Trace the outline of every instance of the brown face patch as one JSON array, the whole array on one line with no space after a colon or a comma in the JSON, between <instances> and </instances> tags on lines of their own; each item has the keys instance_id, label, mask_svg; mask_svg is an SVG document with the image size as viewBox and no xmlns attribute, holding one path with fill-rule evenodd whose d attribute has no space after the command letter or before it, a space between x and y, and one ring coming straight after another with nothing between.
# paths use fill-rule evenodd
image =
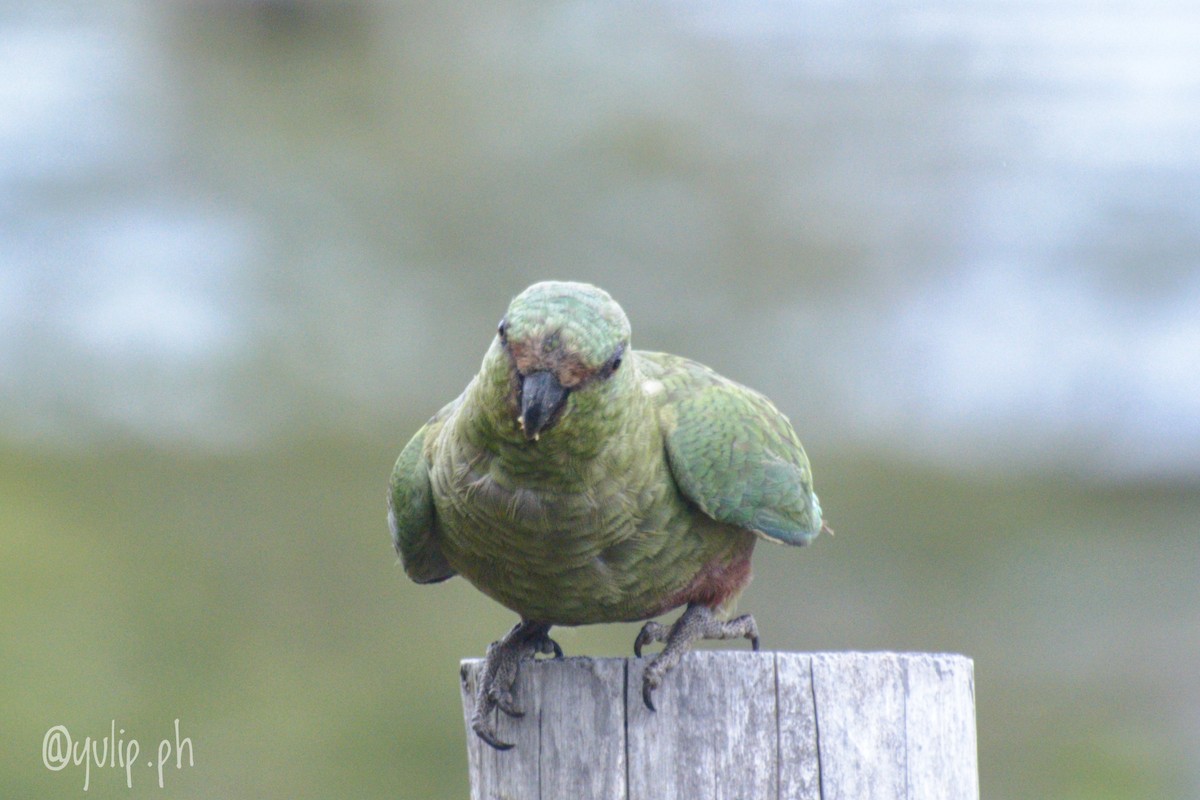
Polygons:
<instances>
[{"instance_id":1,"label":"brown face patch","mask_svg":"<svg viewBox=\"0 0 1200 800\"><path fill-rule=\"evenodd\" d=\"M557 334L534 337L524 341L510 341L508 347L509 353L518 372L523 375L542 370L552 371L563 388L574 389L592 377L596 371L588 367L577 354L568 352L562 346Z\"/></svg>"}]
</instances>

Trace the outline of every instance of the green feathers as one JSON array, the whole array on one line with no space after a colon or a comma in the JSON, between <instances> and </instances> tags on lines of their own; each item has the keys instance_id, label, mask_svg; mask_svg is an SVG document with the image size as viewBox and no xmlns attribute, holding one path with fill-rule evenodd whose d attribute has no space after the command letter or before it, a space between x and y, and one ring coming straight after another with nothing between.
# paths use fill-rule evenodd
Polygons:
<instances>
[{"instance_id":1,"label":"green feathers","mask_svg":"<svg viewBox=\"0 0 1200 800\"><path fill-rule=\"evenodd\" d=\"M410 578L419 583L437 582L452 577L455 573L442 556L434 530L435 513L429 476L425 445L428 436L435 435L440 428L440 420L451 407L447 407L416 433L402 451L394 467L390 482L388 519L394 545Z\"/></svg>"},{"instance_id":2,"label":"green feathers","mask_svg":"<svg viewBox=\"0 0 1200 800\"><path fill-rule=\"evenodd\" d=\"M622 308L603 290L586 284L566 282L543 282L531 286L514 299L501 324L501 337L516 342L535 342L546 351L576 356L587 369L599 369L622 343L628 343L630 336L630 324Z\"/></svg>"},{"instance_id":3,"label":"green feathers","mask_svg":"<svg viewBox=\"0 0 1200 800\"><path fill-rule=\"evenodd\" d=\"M749 558L756 536L797 546L811 541L823 527L808 460L789 422L765 397L685 358L630 350L630 325L623 311L605 292L584 283L536 283L511 302L478 374L460 398L443 409L404 447L392 475L389 506L393 538L407 573L418 582L439 581L457 573L526 619L558 625L645 619L689 602L715 606L735 596L749 579Z\"/></svg>"},{"instance_id":4,"label":"green feathers","mask_svg":"<svg viewBox=\"0 0 1200 800\"><path fill-rule=\"evenodd\" d=\"M714 519L750 530L770 540L793 545L808 544L822 528L821 510L812 483L809 461L789 421L761 394L722 377L696 362L662 353L638 353L639 363L652 391L662 384L659 415L672 475L681 492Z\"/></svg>"}]
</instances>

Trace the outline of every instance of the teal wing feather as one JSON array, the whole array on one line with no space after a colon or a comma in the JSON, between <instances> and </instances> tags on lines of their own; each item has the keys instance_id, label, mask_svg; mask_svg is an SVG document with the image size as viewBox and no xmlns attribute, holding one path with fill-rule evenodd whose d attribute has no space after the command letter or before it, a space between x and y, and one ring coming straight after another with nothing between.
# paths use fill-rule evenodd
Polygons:
<instances>
[{"instance_id":1,"label":"teal wing feather","mask_svg":"<svg viewBox=\"0 0 1200 800\"><path fill-rule=\"evenodd\" d=\"M819 501L813 489L811 469L806 455L788 419L763 395L723 377L694 361L665 354L639 352L639 368L644 378L643 390L657 402L670 470L681 492L713 519L753 531L764 538L791 545L806 545L820 533L823 523Z\"/></svg>"},{"instance_id":2,"label":"teal wing feather","mask_svg":"<svg viewBox=\"0 0 1200 800\"><path fill-rule=\"evenodd\" d=\"M388 519L394 545L410 578L419 583L432 583L454 577L455 572L446 561L438 542L436 530L436 516L432 495L426 446L440 428L442 419L453 409L454 402L443 409L414 435L399 455L392 472L389 490Z\"/></svg>"}]
</instances>

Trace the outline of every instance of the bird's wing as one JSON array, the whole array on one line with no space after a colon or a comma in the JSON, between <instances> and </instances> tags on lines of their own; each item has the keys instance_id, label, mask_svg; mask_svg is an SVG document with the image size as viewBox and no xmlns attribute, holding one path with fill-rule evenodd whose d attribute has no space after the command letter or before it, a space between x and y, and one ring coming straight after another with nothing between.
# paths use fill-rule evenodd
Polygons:
<instances>
[{"instance_id":1,"label":"bird's wing","mask_svg":"<svg viewBox=\"0 0 1200 800\"><path fill-rule=\"evenodd\" d=\"M459 401L455 401L444 408L416 433L401 452L392 471L389 490L388 519L394 545L410 578L419 583L434 583L454 576L455 572L446 561L438 543L435 528L435 512L429 475L429 464L426 454L426 442L431 440L441 426L443 420Z\"/></svg>"},{"instance_id":2,"label":"bird's wing","mask_svg":"<svg viewBox=\"0 0 1200 800\"><path fill-rule=\"evenodd\" d=\"M711 518L753 531L764 538L791 545L803 545L815 538L822 528L821 508L813 489L809 461L789 421L763 395L723 377L696 362L669 354L639 352L639 369L643 377L643 391L656 400L669 466L679 490Z\"/></svg>"}]
</instances>

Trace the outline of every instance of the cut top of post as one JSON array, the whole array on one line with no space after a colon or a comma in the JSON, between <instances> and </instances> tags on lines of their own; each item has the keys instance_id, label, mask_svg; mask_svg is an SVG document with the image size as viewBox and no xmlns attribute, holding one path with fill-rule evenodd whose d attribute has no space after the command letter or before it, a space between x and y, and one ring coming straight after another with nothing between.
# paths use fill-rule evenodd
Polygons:
<instances>
[{"instance_id":1,"label":"cut top of post","mask_svg":"<svg viewBox=\"0 0 1200 800\"><path fill-rule=\"evenodd\" d=\"M515 748L497 752L476 737L469 726L481 660L462 662L462 686L472 798L585 798L620 800L731 798L821 800L912 800L916 798L967 800L978 798L973 662L962 655L913 653L781 653L713 650L689 653L655 693L657 712L650 712L641 701L641 674L649 659L571 658L524 663L516 688L517 701L526 713L518 719L498 714L496 731Z\"/></svg>"}]
</instances>

